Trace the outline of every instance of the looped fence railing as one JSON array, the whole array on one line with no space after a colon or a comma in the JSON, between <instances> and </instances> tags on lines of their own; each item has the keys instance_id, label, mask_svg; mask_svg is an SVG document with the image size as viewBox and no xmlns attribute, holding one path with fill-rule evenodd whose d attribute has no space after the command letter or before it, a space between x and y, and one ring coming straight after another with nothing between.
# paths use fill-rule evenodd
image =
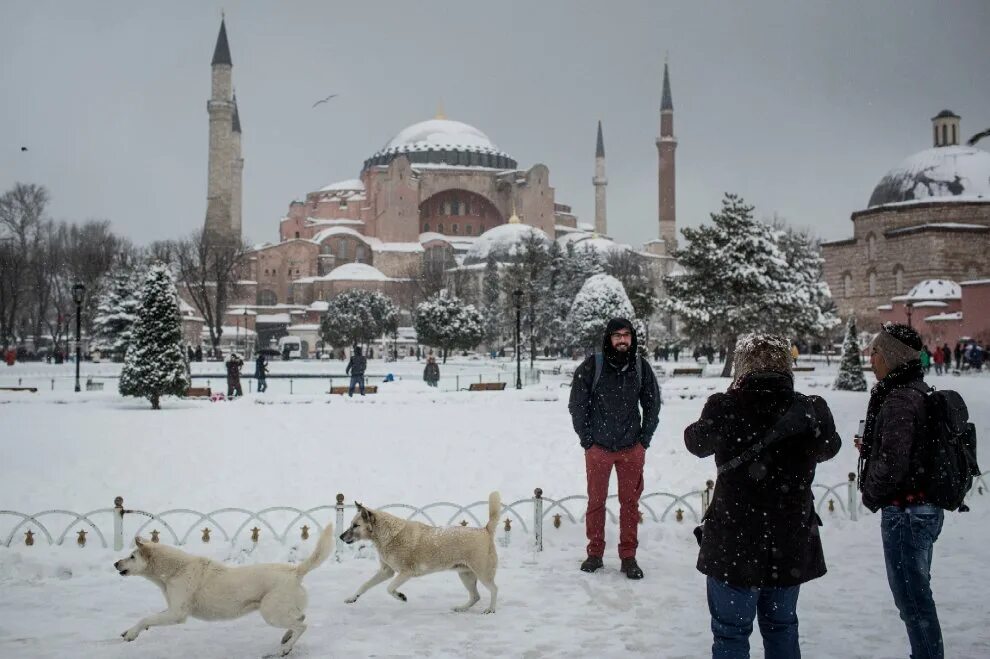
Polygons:
<instances>
[{"instance_id":1,"label":"looped fence railing","mask_svg":"<svg viewBox=\"0 0 990 659\"><path fill-rule=\"evenodd\" d=\"M282 545L289 545L319 535L328 520L333 520L338 534L344 531L349 522L347 515L357 513L356 505L344 503L344 494L338 494L335 503L305 509L288 506L274 506L257 511L236 507L222 508L206 512L183 508L176 508L157 513L123 507L123 497L116 497L113 508L102 508L83 513L62 509L45 510L31 514L0 509L0 544L5 547L21 544L31 546L42 540L49 546L62 546L71 532L76 534L75 544L82 547L95 542L104 549L122 550L126 539L138 535L180 546L196 542L207 543L214 539L233 545L273 541ZM587 510L587 495L577 494L556 498L544 497L541 488L535 488L533 496L502 504L499 513L499 541L509 545L513 524L523 538L530 538L535 551L542 551L546 525L558 530L564 523L575 525L583 524ZM691 522L699 523L711 503L715 483L709 479L704 488L681 494L661 491L647 493L639 499L639 523ZM488 501L483 500L465 504L443 501L417 506L399 502L378 506L376 510L436 526L484 526L488 520ZM850 473L846 481L834 484L813 483L811 487L814 510L822 517L856 520L870 513L861 502L855 473ZM966 503L973 505L989 492L987 471L976 477ZM605 501L606 518L611 523L618 523L618 495L609 495ZM335 555L339 559L344 550L344 544L337 538Z\"/></svg>"}]
</instances>

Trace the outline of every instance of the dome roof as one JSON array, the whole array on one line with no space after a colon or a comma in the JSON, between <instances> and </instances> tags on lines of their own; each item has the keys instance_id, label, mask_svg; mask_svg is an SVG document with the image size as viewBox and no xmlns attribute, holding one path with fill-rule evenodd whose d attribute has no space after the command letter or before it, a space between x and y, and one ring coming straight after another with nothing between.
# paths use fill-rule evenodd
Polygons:
<instances>
[{"instance_id":1,"label":"dome roof","mask_svg":"<svg viewBox=\"0 0 990 659\"><path fill-rule=\"evenodd\" d=\"M990 153L973 147L965 146L947 146L928 149L910 156L888 172L874 189L868 204L869 208L893 204L945 201L981 201L990 202Z\"/></svg>"},{"instance_id":2,"label":"dome roof","mask_svg":"<svg viewBox=\"0 0 990 659\"><path fill-rule=\"evenodd\" d=\"M347 263L332 270L324 279L331 281L390 281L390 278L376 268L370 265L362 263Z\"/></svg>"},{"instance_id":3,"label":"dome roof","mask_svg":"<svg viewBox=\"0 0 990 659\"><path fill-rule=\"evenodd\" d=\"M405 155L413 164L426 165L467 166L500 169L515 169L517 162L496 146L485 133L475 127L465 123L442 118L435 118L408 126L395 135L385 146L365 162L365 168L375 165L386 165L399 155Z\"/></svg>"},{"instance_id":4,"label":"dome roof","mask_svg":"<svg viewBox=\"0 0 990 659\"><path fill-rule=\"evenodd\" d=\"M482 233L475 241L466 254L463 264L470 265L487 262L489 254L493 254L496 260L501 262L514 261L519 258L522 244L529 236L535 236L546 249L550 244L550 240L542 230L522 223L509 223L496 226Z\"/></svg>"},{"instance_id":5,"label":"dome roof","mask_svg":"<svg viewBox=\"0 0 990 659\"><path fill-rule=\"evenodd\" d=\"M902 297L894 298L898 300L908 301L914 303L949 300L957 300L961 299L961 288L959 284L951 280L943 279L930 279L921 282L912 287L908 293Z\"/></svg>"}]
</instances>

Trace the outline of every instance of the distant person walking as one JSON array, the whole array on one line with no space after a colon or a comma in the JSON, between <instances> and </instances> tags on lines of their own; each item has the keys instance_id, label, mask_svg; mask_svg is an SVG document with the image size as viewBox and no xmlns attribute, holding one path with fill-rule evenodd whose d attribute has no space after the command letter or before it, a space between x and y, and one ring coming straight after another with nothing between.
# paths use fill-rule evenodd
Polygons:
<instances>
[{"instance_id":1,"label":"distant person walking","mask_svg":"<svg viewBox=\"0 0 990 659\"><path fill-rule=\"evenodd\" d=\"M351 357L346 366L345 373L350 375L349 393L349 397L353 397L355 387L358 386L361 397L365 395L365 375L367 364L367 359L362 353L362 347L356 346Z\"/></svg>"},{"instance_id":2,"label":"distant person walking","mask_svg":"<svg viewBox=\"0 0 990 659\"><path fill-rule=\"evenodd\" d=\"M947 342L942 346L942 350L944 357L944 365L945 373L948 374L952 369L952 351Z\"/></svg>"},{"instance_id":3,"label":"distant person walking","mask_svg":"<svg viewBox=\"0 0 990 659\"><path fill-rule=\"evenodd\" d=\"M268 370L267 359L263 353L259 353L255 362L255 377L257 381L257 387L258 393L264 393L267 389L267 377Z\"/></svg>"},{"instance_id":4,"label":"distant person walking","mask_svg":"<svg viewBox=\"0 0 990 659\"><path fill-rule=\"evenodd\" d=\"M636 331L628 320L614 317L607 324L601 351L586 358L574 373L568 408L574 429L584 450L588 493L588 506L586 515L587 557L580 569L586 572L594 572L602 568L605 543L606 502L612 469L617 474L620 509L620 534L618 551L621 562L621 570L629 579L642 579L643 573L637 562L639 512L638 503L644 487L643 474L646 453L657 427L661 401L657 380L649 363L638 356Z\"/></svg>"},{"instance_id":5,"label":"distant person walking","mask_svg":"<svg viewBox=\"0 0 990 659\"><path fill-rule=\"evenodd\" d=\"M797 366L799 355L800 355L799 350L796 344L791 344L790 351L790 355L793 361L793 366Z\"/></svg>"},{"instance_id":6,"label":"distant person walking","mask_svg":"<svg viewBox=\"0 0 990 659\"><path fill-rule=\"evenodd\" d=\"M240 379L241 370L243 366L243 361L236 352L232 351L225 362L227 375L227 397L243 395Z\"/></svg>"},{"instance_id":7,"label":"distant person walking","mask_svg":"<svg viewBox=\"0 0 990 659\"><path fill-rule=\"evenodd\" d=\"M932 358L934 365L936 375L942 375L943 373L945 362L945 353L941 347L936 346Z\"/></svg>"},{"instance_id":8,"label":"distant person walking","mask_svg":"<svg viewBox=\"0 0 990 659\"><path fill-rule=\"evenodd\" d=\"M434 356L430 355L427 359L427 362L424 371L424 381L430 386L437 387L440 377L439 365L438 365Z\"/></svg>"},{"instance_id":9,"label":"distant person walking","mask_svg":"<svg viewBox=\"0 0 990 659\"><path fill-rule=\"evenodd\" d=\"M927 346L925 344L922 348L919 354L919 358L923 369L925 374L929 374L931 368L932 358Z\"/></svg>"},{"instance_id":10,"label":"distant person walking","mask_svg":"<svg viewBox=\"0 0 990 659\"><path fill-rule=\"evenodd\" d=\"M963 355L964 351L961 343L957 342L954 352L955 362L955 370L959 371L962 367L962 363Z\"/></svg>"}]
</instances>

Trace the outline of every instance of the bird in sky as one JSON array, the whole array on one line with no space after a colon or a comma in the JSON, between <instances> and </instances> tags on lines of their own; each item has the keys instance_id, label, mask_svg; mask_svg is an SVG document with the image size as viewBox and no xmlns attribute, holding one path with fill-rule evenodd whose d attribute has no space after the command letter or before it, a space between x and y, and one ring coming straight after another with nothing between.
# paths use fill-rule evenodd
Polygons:
<instances>
[{"instance_id":1,"label":"bird in sky","mask_svg":"<svg viewBox=\"0 0 990 659\"><path fill-rule=\"evenodd\" d=\"M330 100L338 95L339 94L330 94L330 95L314 103L312 107L314 108L319 105L322 104L326 103Z\"/></svg>"},{"instance_id":2,"label":"bird in sky","mask_svg":"<svg viewBox=\"0 0 990 659\"><path fill-rule=\"evenodd\" d=\"M21 146L23 147L20 147L20 151L23 152L27 152L28 150L29 149L25 146Z\"/></svg>"},{"instance_id":3,"label":"bird in sky","mask_svg":"<svg viewBox=\"0 0 990 659\"><path fill-rule=\"evenodd\" d=\"M990 129L985 130L972 136L967 142L967 146L974 146L982 139L990 136Z\"/></svg>"}]
</instances>

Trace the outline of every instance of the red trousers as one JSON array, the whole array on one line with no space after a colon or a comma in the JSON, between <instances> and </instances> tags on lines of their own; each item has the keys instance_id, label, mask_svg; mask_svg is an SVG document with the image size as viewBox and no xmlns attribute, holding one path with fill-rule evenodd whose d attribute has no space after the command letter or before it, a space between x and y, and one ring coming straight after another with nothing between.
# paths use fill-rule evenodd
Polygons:
<instances>
[{"instance_id":1,"label":"red trousers","mask_svg":"<svg viewBox=\"0 0 990 659\"><path fill-rule=\"evenodd\" d=\"M606 500L613 466L617 474L620 509L620 531L619 554L620 559L635 557L638 544L639 500L644 488L643 473L646 449L638 443L632 447L615 452L608 451L596 445L585 451L586 470L588 489L588 506L586 516L587 552L589 556L603 557L605 545Z\"/></svg>"}]
</instances>

